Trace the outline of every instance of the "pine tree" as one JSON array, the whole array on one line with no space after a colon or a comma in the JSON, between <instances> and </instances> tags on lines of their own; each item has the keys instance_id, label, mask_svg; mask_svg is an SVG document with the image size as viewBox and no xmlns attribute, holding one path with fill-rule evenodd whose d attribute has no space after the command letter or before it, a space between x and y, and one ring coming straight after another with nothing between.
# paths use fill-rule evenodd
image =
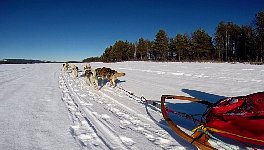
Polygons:
<instances>
[{"instance_id":1,"label":"pine tree","mask_svg":"<svg viewBox=\"0 0 264 150\"><path fill-rule=\"evenodd\" d=\"M147 60L148 45L147 39L146 41L144 38L140 38L138 42L137 49L138 55L139 53L139 58L137 59L142 60Z\"/></svg>"},{"instance_id":2,"label":"pine tree","mask_svg":"<svg viewBox=\"0 0 264 150\"><path fill-rule=\"evenodd\" d=\"M211 52L213 49L212 39L203 29L199 29L194 32L193 32L191 41L192 45L192 49L194 50L194 58L197 60L207 60L211 59Z\"/></svg>"},{"instance_id":3,"label":"pine tree","mask_svg":"<svg viewBox=\"0 0 264 150\"><path fill-rule=\"evenodd\" d=\"M220 22L216 29L215 39L216 49L217 53L218 51L219 56L222 55L222 60L225 61L237 61L238 57L237 55L239 50L239 45L240 29L241 31L240 27L232 22L225 23L224 21Z\"/></svg>"},{"instance_id":4,"label":"pine tree","mask_svg":"<svg viewBox=\"0 0 264 150\"><path fill-rule=\"evenodd\" d=\"M174 40L176 52L178 60L179 61L185 61L190 59L189 56L189 52L191 48L190 41L190 39L189 39L187 34L181 35L182 34L177 34Z\"/></svg>"},{"instance_id":5,"label":"pine tree","mask_svg":"<svg viewBox=\"0 0 264 150\"><path fill-rule=\"evenodd\" d=\"M238 58L239 58L238 61L243 62L248 62L255 61L256 59L256 40L256 36L252 27L248 26L243 26L242 25L239 39L239 43Z\"/></svg>"},{"instance_id":6,"label":"pine tree","mask_svg":"<svg viewBox=\"0 0 264 150\"><path fill-rule=\"evenodd\" d=\"M112 62L113 61L112 56L112 46L108 47L107 47L101 57L101 60L104 62Z\"/></svg>"},{"instance_id":7,"label":"pine tree","mask_svg":"<svg viewBox=\"0 0 264 150\"><path fill-rule=\"evenodd\" d=\"M154 57L158 60L164 61L167 60L168 53L169 49L168 38L166 32L163 30L159 30L159 31L156 35L156 37L154 41L154 51L156 56Z\"/></svg>"},{"instance_id":8,"label":"pine tree","mask_svg":"<svg viewBox=\"0 0 264 150\"><path fill-rule=\"evenodd\" d=\"M255 22L256 29L257 33L257 37L258 47L259 48L257 61L263 62L264 60L263 61L264 55L264 11L262 11L256 14L254 22Z\"/></svg>"},{"instance_id":9,"label":"pine tree","mask_svg":"<svg viewBox=\"0 0 264 150\"><path fill-rule=\"evenodd\" d=\"M227 55L227 49L226 45L227 45L226 41L227 33L227 29L225 24L222 20L222 22L220 22L216 28L215 38L214 39L216 51L217 54L216 54L218 57L218 61L227 61L225 56Z\"/></svg>"}]
</instances>

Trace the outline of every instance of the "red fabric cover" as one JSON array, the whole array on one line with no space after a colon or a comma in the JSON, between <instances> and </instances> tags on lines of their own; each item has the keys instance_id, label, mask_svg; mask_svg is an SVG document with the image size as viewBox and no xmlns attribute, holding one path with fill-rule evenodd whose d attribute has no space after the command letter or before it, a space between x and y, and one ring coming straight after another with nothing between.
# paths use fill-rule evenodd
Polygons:
<instances>
[{"instance_id":1,"label":"red fabric cover","mask_svg":"<svg viewBox=\"0 0 264 150\"><path fill-rule=\"evenodd\" d=\"M256 139L264 141L264 92L260 92L244 96L235 97L223 99L215 103L213 107L210 108L206 115L206 126L209 127L228 132L245 137ZM227 134L219 133L224 136L244 142L249 143L260 145L264 146L264 142L257 141Z\"/></svg>"}]
</instances>

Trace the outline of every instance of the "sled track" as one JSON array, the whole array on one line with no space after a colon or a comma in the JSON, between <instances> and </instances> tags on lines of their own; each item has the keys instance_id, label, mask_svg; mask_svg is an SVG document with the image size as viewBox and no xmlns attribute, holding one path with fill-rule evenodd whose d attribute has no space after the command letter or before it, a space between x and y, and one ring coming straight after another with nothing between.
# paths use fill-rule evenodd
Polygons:
<instances>
[{"instance_id":1,"label":"sled track","mask_svg":"<svg viewBox=\"0 0 264 150\"><path fill-rule=\"evenodd\" d=\"M103 133L101 133L100 129L99 131L95 125L98 124L99 126L104 128L104 127L100 122L96 121L96 120L92 114L92 112L87 109L86 108L81 106L83 103L78 96L73 90L73 89L70 84L67 83L65 78L63 76L60 81L62 83L61 85L63 89L63 95L62 100L65 102L70 114L74 124L71 128L71 132L75 139L79 141L79 142L83 147L87 147L89 149L113 149L117 148L115 146L110 144L107 138L103 137ZM96 123L93 124L92 121Z\"/></svg>"},{"instance_id":2,"label":"sled track","mask_svg":"<svg viewBox=\"0 0 264 150\"><path fill-rule=\"evenodd\" d=\"M62 99L69 111L70 117L73 121L73 125L70 129L73 136L81 145L85 149L144 149L144 147L137 147L137 142L144 142L148 145L150 149L186 149L187 145L183 146L180 144L173 138L168 133L165 129L169 129L170 128L150 118L146 113L146 106L143 104L138 103L139 99L130 95L123 91L117 88L112 88L105 85L101 90L97 91L85 83L85 79L81 77L76 79L73 79L70 73L65 73L61 72L59 77L60 87L63 93ZM130 106L120 102L125 100L128 101L133 101L135 105L141 105L142 110L145 110L144 114ZM157 116L162 117L159 111L149 109L149 111ZM129 138L129 135L134 135L131 137L138 137L140 138L133 139ZM135 140L140 139L139 141Z\"/></svg>"}]
</instances>

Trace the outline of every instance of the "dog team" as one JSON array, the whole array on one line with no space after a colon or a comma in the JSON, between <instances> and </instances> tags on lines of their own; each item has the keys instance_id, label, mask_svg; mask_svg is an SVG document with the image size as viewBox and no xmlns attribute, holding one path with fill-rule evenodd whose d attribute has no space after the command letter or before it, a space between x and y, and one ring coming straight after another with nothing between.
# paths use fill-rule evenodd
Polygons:
<instances>
[{"instance_id":1,"label":"dog team","mask_svg":"<svg viewBox=\"0 0 264 150\"><path fill-rule=\"evenodd\" d=\"M125 76L125 73L121 72L119 72L110 68L105 68L107 67L92 69L90 64L86 64L84 67L84 75L86 79L86 81L89 86L93 86L94 88L98 90L99 82L98 83L99 78L101 80L100 84L101 83L100 87L103 87L105 80L108 80L111 86L115 87L116 85L117 78L120 77ZM63 67L64 71L71 71L73 76L73 78L77 78L79 70L77 66L73 64L65 63L64 62Z\"/></svg>"}]
</instances>

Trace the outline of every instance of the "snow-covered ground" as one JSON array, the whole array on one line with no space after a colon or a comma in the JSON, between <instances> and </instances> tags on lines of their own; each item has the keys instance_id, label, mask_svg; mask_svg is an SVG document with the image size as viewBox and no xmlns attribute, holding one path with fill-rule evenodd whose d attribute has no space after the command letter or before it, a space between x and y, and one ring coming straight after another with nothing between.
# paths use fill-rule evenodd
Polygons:
<instances>
[{"instance_id":1,"label":"snow-covered ground","mask_svg":"<svg viewBox=\"0 0 264 150\"><path fill-rule=\"evenodd\" d=\"M105 85L98 91L87 85L83 72L79 72L79 77L74 79L71 73L62 71L62 64L39 64L17 65L0 65L0 149L10 150L17 149L43 149L52 150L67 149L71 150L80 149L88 150L93 149L131 149L135 150L152 149L196 149L196 148L176 135L168 126L164 120L159 109L144 104L140 98L141 96L149 100L160 101L160 97L165 94L190 96L209 101L214 102L224 97L246 95L264 90L264 66L241 64L215 63L172 63L150 62L123 62L121 63L91 63L92 68L103 67L109 67L118 71L127 73L124 77L119 78L117 82L117 87L113 88ZM223 138L222 142L210 141L217 149L246 149L247 146L235 141ZM185 104L173 104L171 101L170 105L179 111L190 113L203 112L203 107ZM188 132L193 128L192 121L182 120L181 127ZM75 64L82 69L85 64Z\"/></svg>"}]
</instances>

